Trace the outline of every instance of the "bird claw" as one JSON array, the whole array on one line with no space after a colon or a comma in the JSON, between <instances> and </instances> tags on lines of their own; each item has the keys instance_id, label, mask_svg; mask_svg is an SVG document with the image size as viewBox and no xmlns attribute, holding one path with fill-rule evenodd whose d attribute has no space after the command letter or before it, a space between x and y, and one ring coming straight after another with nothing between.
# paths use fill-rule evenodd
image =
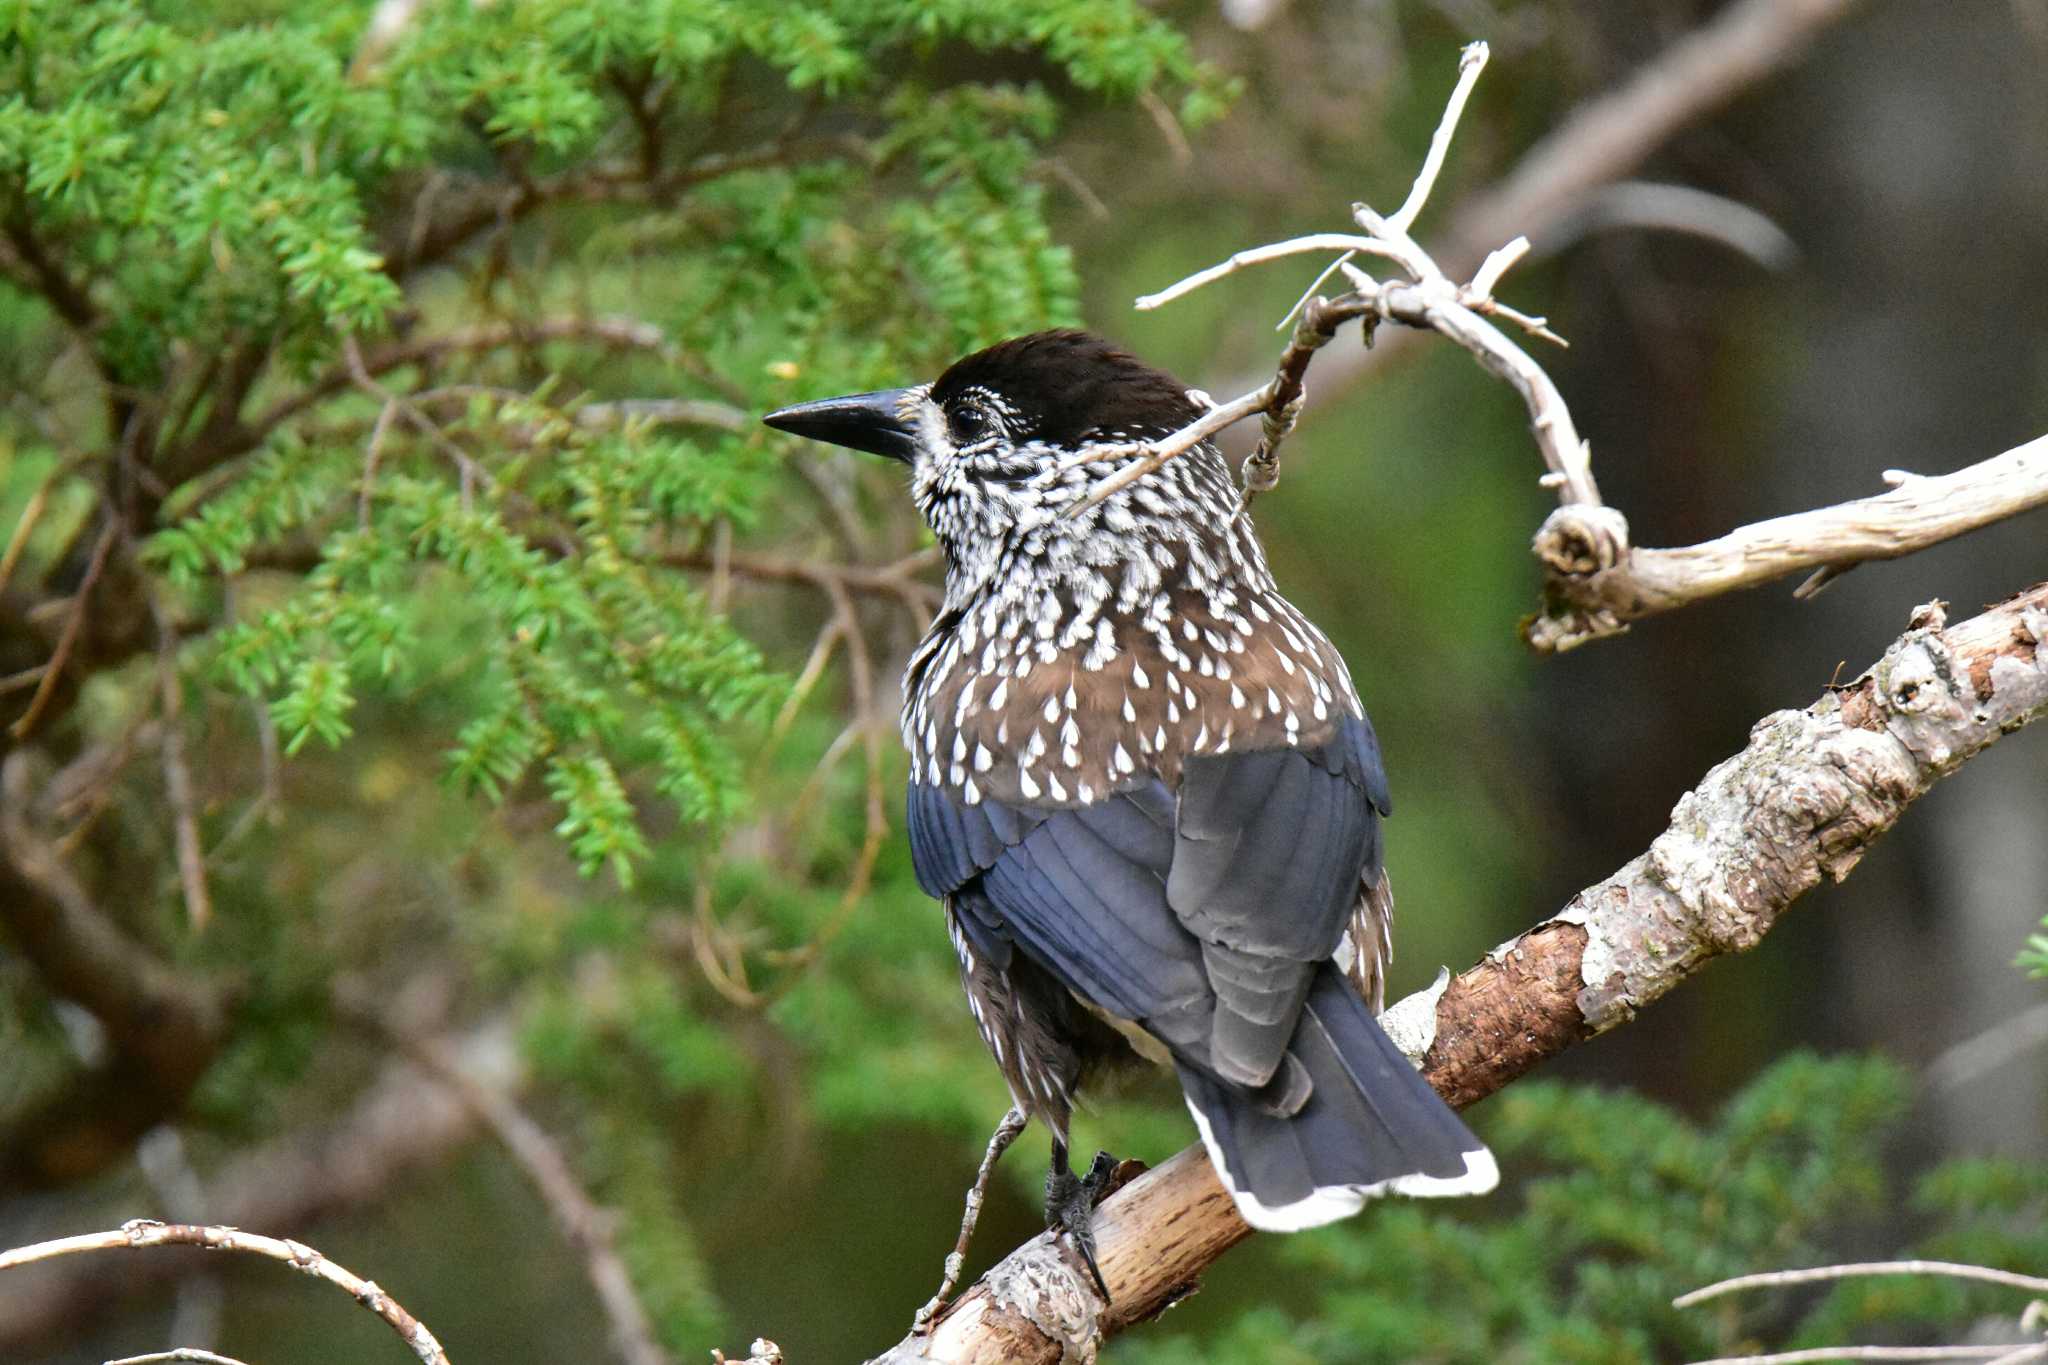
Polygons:
<instances>
[{"instance_id":1,"label":"bird claw","mask_svg":"<svg viewBox=\"0 0 2048 1365\"><path fill-rule=\"evenodd\" d=\"M1095 1207L1109 1191L1120 1162L1109 1153L1099 1150L1086 1176L1077 1176L1062 1163L1048 1173L1046 1185L1046 1219L1049 1228L1066 1234L1070 1244L1080 1255L1104 1303L1110 1302L1112 1297L1095 1257L1092 1217Z\"/></svg>"}]
</instances>

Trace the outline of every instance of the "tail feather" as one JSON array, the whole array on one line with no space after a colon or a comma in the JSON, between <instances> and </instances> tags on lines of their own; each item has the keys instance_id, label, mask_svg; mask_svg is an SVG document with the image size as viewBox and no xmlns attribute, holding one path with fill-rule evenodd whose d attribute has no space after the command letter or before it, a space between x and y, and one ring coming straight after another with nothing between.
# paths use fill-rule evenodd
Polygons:
<instances>
[{"instance_id":1,"label":"tail feather","mask_svg":"<svg viewBox=\"0 0 2048 1365\"><path fill-rule=\"evenodd\" d=\"M1188 1105L1213 1163L1247 1221L1261 1229L1293 1231L1355 1214L1367 1199L1386 1193L1425 1197L1484 1193L1498 1182L1494 1159L1385 1035L1362 1000L1333 965L1324 964L1317 973L1289 1047L1314 1085L1307 1102L1291 1116L1277 1116L1252 1093L1181 1064L1179 1070Z\"/></svg>"}]
</instances>

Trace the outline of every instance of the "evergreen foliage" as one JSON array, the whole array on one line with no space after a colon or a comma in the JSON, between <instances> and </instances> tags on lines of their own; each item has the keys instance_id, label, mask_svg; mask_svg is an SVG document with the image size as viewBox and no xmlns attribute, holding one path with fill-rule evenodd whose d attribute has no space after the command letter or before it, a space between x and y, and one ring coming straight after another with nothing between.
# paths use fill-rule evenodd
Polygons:
<instances>
[{"instance_id":1,"label":"evergreen foliage","mask_svg":"<svg viewBox=\"0 0 2048 1365\"><path fill-rule=\"evenodd\" d=\"M1880 1278L1733 1296L1678 1310L1671 1300L1706 1284L1756 1271L1853 1260L1931 1257L2035 1273L2048 1257L2048 1180L2033 1166L1987 1159L1937 1167L1902 1191L1892 1168L1911 1094L1910 1077L1884 1060L1793 1055L1774 1064L1725 1104L1711 1124L1697 1124L1638 1096L1546 1082L1519 1083L1485 1108L1480 1130L1515 1176L1476 1218L1415 1203L1389 1202L1354 1220L1290 1239L1282 1253L1311 1291L1295 1309L1256 1308L1201 1343L1135 1336L1119 1357L1135 1365L1185 1365L1220 1357L1260 1365L1391 1361L1469 1361L1635 1365L1864 1342L1924 1344L1958 1341L1978 1318L2000 1317L2011 1334L2025 1295L1939 1278Z\"/></svg>"},{"instance_id":2,"label":"evergreen foliage","mask_svg":"<svg viewBox=\"0 0 2048 1365\"><path fill-rule=\"evenodd\" d=\"M168 1107L208 1177L250 1145L327 1119L371 1081L385 1049L329 1017L338 976L396 1002L422 979L441 988L427 1026L514 1030L534 1079L526 1095L599 1202L621 1210L620 1247L664 1341L682 1359L746 1333L718 1298L713 1223L802 1164L763 1136L923 1126L959 1143L941 1186L962 1186L1006 1097L958 1000L952 951L873 795L901 785L894 738L862 727L843 609L878 662L914 638L917 608L885 592L845 604L788 565L891 564L925 544L888 469L773 439L753 417L795 399L897 383L993 338L1080 319L1074 265L1047 222L1050 142L1075 107L1161 99L1197 126L1232 94L1139 0L513 0L425 3L395 38L370 37L373 0L11 0L0 8L0 538L0 734L21 723L38 782L26 814L136 944L232 1001L218 1051ZM1840 1254L1882 1205L1904 1081L1882 1065L1806 1061L1780 1066L1704 1130L1639 1100L1526 1084L1491 1107L1486 1126L1516 1179L1496 1220L1402 1203L1284 1246L1310 1297L1244 1317L1207 1346L1146 1333L1115 1349L1128 1360L1652 1360L1764 1339L1814 1341L1878 1329L1915 1340L2010 1303L1947 1285L1886 1283L1678 1314L1667 1298L1714 1276ZM2040 1173L1986 1162L1942 1169L1915 1191L1924 1251L2040 1268ZM80 1074L55 1001L33 969L0 954L0 1120L31 1113ZM165 723L183 727L214 919L189 918L156 747ZM1189 1138L1182 1106L1164 1089L1090 1115L1120 1150L1162 1154ZM1471 844L1482 775L1456 774L1407 800L1403 826ZM1472 497L1435 556L1512 555L1514 510ZM91 619L47 698L35 674L76 594ZM165 712L158 649L175 670L178 719ZM1029 1187L1035 1164L1013 1156L1004 1178ZM1434 574L1388 591L1452 593ZM942 1247L893 1249L934 1269Z\"/></svg>"},{"instance_id":3,"label":"evergreen foliage","mask_svg":"<svg viewBox=\"0 0 2048 1365\"><path fill-rule=\"evenodd\" d=\"M1065 108L1147 97L1199 124L1230 91L1135 0L877 0L427 3L382 35L370 0L19 0L0 11L0 526L22 530L10 582L59 611L86 578L94 623L64 665L86 688L0 693L0 729L18 722L59 761L98 743L125 754L162 703L152 652L169 650L196 765L213 924L188 923L156 764L114 764L79 864L139 937L187 970L236 976L234 1024L181 1112L225 1153L336 1103L365 1064L363 1040L327 1023L336 975L395 992L416 975L452 981L463 1022L507 1017L522 1031L552 1119L597 1198L626 1211L621 1246L670 1346L698 1353L721 1325L688 1207L711 1179L706 1104L762 1105L761 1018L786 1031L812 1081L786 1100L827 1120L933 1118L978 1131L1002 1098L958 1012L945 940L870 794L901 783L883 698L850 730L846 640L813 677L801 665L842 607L812 579L781 586L731 570L730 548L795 563L888 562L924 543L888 471L776 438L755 416L794 399L899 381L1000 336L1078 320L1076 273L1046 222L1047 148ZM8 1116L60 1093L70 1072L35 976L0 970ZM900 603L853 604L855 630L900 649L912 624ZM47 659L47 635L12 636L0 618L0 677ZM56 838L72 812L37 806Z\"/></svg>"}]
</instances>

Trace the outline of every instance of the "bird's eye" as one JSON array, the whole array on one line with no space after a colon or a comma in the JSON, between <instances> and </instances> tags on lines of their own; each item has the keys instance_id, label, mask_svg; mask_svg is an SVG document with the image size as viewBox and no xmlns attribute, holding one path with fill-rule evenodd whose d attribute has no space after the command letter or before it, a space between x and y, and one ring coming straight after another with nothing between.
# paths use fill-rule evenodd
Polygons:
<instances>
[{"instance_id":1,"label":"bird's eye","mask_svg":"<svg viewBox=\"0 0 2048 1365\"><path fill-rule=\"evenodd\" d=\"M990 432L992 424L991 418L985 409L978 404L967 401L956 406L948 413L948 428L950 436L956 445L967 445L979 440Z\"/></svg>"}]
</instances>

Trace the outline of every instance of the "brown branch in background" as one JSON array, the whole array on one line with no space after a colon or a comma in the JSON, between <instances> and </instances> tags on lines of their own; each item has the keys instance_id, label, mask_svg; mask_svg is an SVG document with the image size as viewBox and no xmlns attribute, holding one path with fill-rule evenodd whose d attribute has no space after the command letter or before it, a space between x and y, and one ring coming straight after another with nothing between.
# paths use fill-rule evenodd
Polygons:
<instances>
[{"instance_id":1,"label":"brown branch in background","mask_svg":"<svg viewBox=\"0 0 2048 1365\"><path fill-rule=\"evenodd\" d=\"M1736 0L1707 23L1678 39L1616 89L1582 104L1525 154L1515 169L1497 188L1461 207L1450 220L1451 260L1462 268L1494 242L1521 232L1539 241L1595 189L1628 176L1671 137L1798 60L1823 31L1853 14L1859 0Z\"/></svg>"},{"instance_id":2,"label":"brown branch in background","mask_svg":"<svg viewBox=\"0 0 2048 1365\"><path fill-rule=\"evenodd\" d=\"M211 1218L232 1225L296 1230L327 1214L368 1206L388 1197L394 1184L443 1162L478 1135L478 1119L444 1082L424 1076L412 1063L393 1060L342 1114L320 1125L291 1131L212 1170L201 1198ZM198 1268L182 1257L133 1260L115 1269L91 1260L55 1261L0 1277L0 1358L40 1358L37 1348L105 1312L110 1301L180 1279ZM527 1076L513 1020L506 1015L442 1039L441 1050L466 1074L502 1093L517 1095Z\"/></svg>"},{"instance_id":3,"label":"brown branch in background","mask_svg":"<svg viewBox=\"0 0 2048 1365\"><path fill-rule=\"evenodd\" d=\"M866 140L850 135L783 136L743 152L709 154L649 177L639 162L613 164L479 189L464 197L444 215L412 231L405 242L387 244L384 254L395 278L403 279L444 259L490 229L511 226L548 204L563 202L664 202L687 190L741 171L778 167L827 156L865 160L872 150Z\"/></svg>"},{"instance_id":4,"label":"brown branch in background","mask_svg":"<svg viewBox=\"0 0 2048 1365\"><path fill-rule=\"evenodd\" d=\"M53 995L70 1001L91 1014L104 1028L110 1054L63 1089L13 1119L0 1137L0 1191L42 1188L80 1178L126 1157L137 1139L178 1108L216 1055L227 1033L226 1004L219 987L181 976L127 936L92 899L57 850L31 827L31 755L18 750L0 764L0 929Z\"/></svg>"},{"instance_id":5,"label":"brown branch in background","mask_svg":"<svg viewBox=\"0 0 2048 1365\"><path fill-rule=\"evenodd\" d=\"M592 341L616 348L646 350L667 356L674 348L662 329L637 319L621 317L558 317L476 325L380 346L360 353L361 371L374 377L402 367L433 362L450 355L567 340ZM291 418L322 401L361 383L355 366L347 363L324 372L307 386L272 404L252 422L250 448Z\"/></svg>"},{"instance_id":6,"label":"brown branch in background","mask_svg":"<svg viewBox=\"0 0 2048 1365\"><path fill-rule=\"evenodd\" d=\"M16 194L4 216L0 216L0 231L11 249L9 265L18 264L27 277L23 282L48 301L58 316L83 338L88 338L100 323L99 312L88 293L46 249L36 232L26 202Z\"/></svg>"},{"instance_id":7,"label":"brown branch in background","mask_svg":"<svg viewBox=\"0 0 2048 1365\"><path fill-rule=\"evenodd\" d=\"M245 1253L271 1258L343 1290L368 1310L386 1322L426 1365L449 1365L447 1355L430 1330L374 1282L362 1279L306 1244L249 1233L234 1227L169 1223L139 1219L107 1232L68 1237L0 1253L0 1272L50 1258L101 1250L146 1249L167 1246L195 1246L210 1250Z\"/></svg>"},{"instance_id":8,"label":"brown branch in background","mask_svg":"<svg viewBox=\"0 0 2048 1365\"><path fill-rule=\"evenodd\" d=\"M505 1087L486 1084L439 1040L409 1034L392 1023L384 1003L359 991L337 991L337 1001L346 1016L377 1038L394 1047L434 1079L450 1089L522 1168L569 1244L580 1253L596 1297L611 1326L614 1345L625 1365L673 1365L672 1357L658 1344L653 1326L616 1245L617 1213L599 1206L582 1187L567 1158L551 1136L520 1107Z\"/></svg>"},{"instance_id":9,"label":"brown branch in background","mask_svg":"<svg viewBox=\"0 0 2048 1365\"><path fill-rule=\"evenodd\" d=\"M1586 525L1583 508L1561 507L1547 519L1535 537L1534 550L1548 572L1545 611L1524 624L1524 637L1540 651L1559 651L1624 630L1627 623L1732 591L1757 586L1803 569L1817 570L1796 594L1807 598L1857 563L1900 557L2004 519L2048 505L2048 435L1945 476L1922 476L1888 470L1892 492L1748 525L1712 541L1676 549L1632 548L1616 558L1588 549L1588 538L1604 532Z\"/></svg>"},{"instance_id":10,"label":"brown branch in background","mask_svg":"<svg viewBox=\"0 0 2048 1365\"><path fill-rule=\"evenodd\" d=\"M1820 34L1855 11L1858 0L1736 0L1701 27L1679 39L1613 90L1583 102L1559 127L1532 147L1500 185L1461 204L1452 216L1438 257L1453 277L1474 270L1493 244L1523 234L1547 252L1558 232L1596 190L1633 174L1672 136L1798 60ZM1350 350L1331 356L1320 372L1324 393L1340 393L1406 347L1407 334L1397 333L1372 350Z\"/></svg>"},{"instance_id":11,"label":"brown branch in background","mask_svg":"<svg viewBox=\"0 0 2048 1365\"><path fill-rule=\"evenodd\" d=\"M211 901L207 881L192 778L184 747L182 686L178 671L175 628L153 596L151 603L159 631L158 667L162 722L161 755L166 795L172 811L176 853L189 928L195 933L203 932L211 920Z\"/></svg>"},{"instance_id":12,"label":"brown branch in background","mask_svg":"<svg viewBox=\"0 0 2048 1365\"><path fill-rule=\"evenodd\" d=\"M10 728L10 733L18 742L32 734L50 701L69 661L85 624L91 595L103 572L119 529L118 522L110 511L79 584L71 599L68 614L51 656L45 663L35 691L25 712Z\"/></svg>"},{"instance_id":13,"label":"brown branch in background","mask_svg":"<svg viewBox=\"0 0 2048 1365\"><path fill-rule=\"evenodd\" d=\"M1717 766L1675 806L1670 825L1648 851L1452 981L1395 1004L1382 1019L1440 1093L1460 1107L1492 1093L1563 1050L1629 1020L1715 957L1755 946L1796 899L1824 880L1840 881L1913 802L1985 748L2048 712L2048 582L1949 629L1931 604L1868 672L1801 711L1780 711L1758 722L1745 749ZM1105 1306L1048 1234L1015 1251L956 1303L928 1337L913 1334L877 1360L893 1365L938 1361L962 1365L1090 1359L1102 1340L1183 1297L1208 1265L1249 1233L1199 1147L1190 1147L1109 1199L1096 1217L1097 1258L1114 1298Z\"/></svg>"},{"instance_id":14,"label":"brown branch in background","mask_svg":"<svg viewBox=\"0 0 2048 1365\"><path fill-rule=\"evenodd\" d=\"M838 564L734 550L725 560L727 571L742 578L807 584L826 594L849 593L895 597L914 612L928 616L943 600L938 588L915 577L939 562L937 549L927 549L880 566ZM707 570L715 568L713 556L705 550L674 551L661 556L661 562L677 568Z\"/></svg>"}]
</instances>

